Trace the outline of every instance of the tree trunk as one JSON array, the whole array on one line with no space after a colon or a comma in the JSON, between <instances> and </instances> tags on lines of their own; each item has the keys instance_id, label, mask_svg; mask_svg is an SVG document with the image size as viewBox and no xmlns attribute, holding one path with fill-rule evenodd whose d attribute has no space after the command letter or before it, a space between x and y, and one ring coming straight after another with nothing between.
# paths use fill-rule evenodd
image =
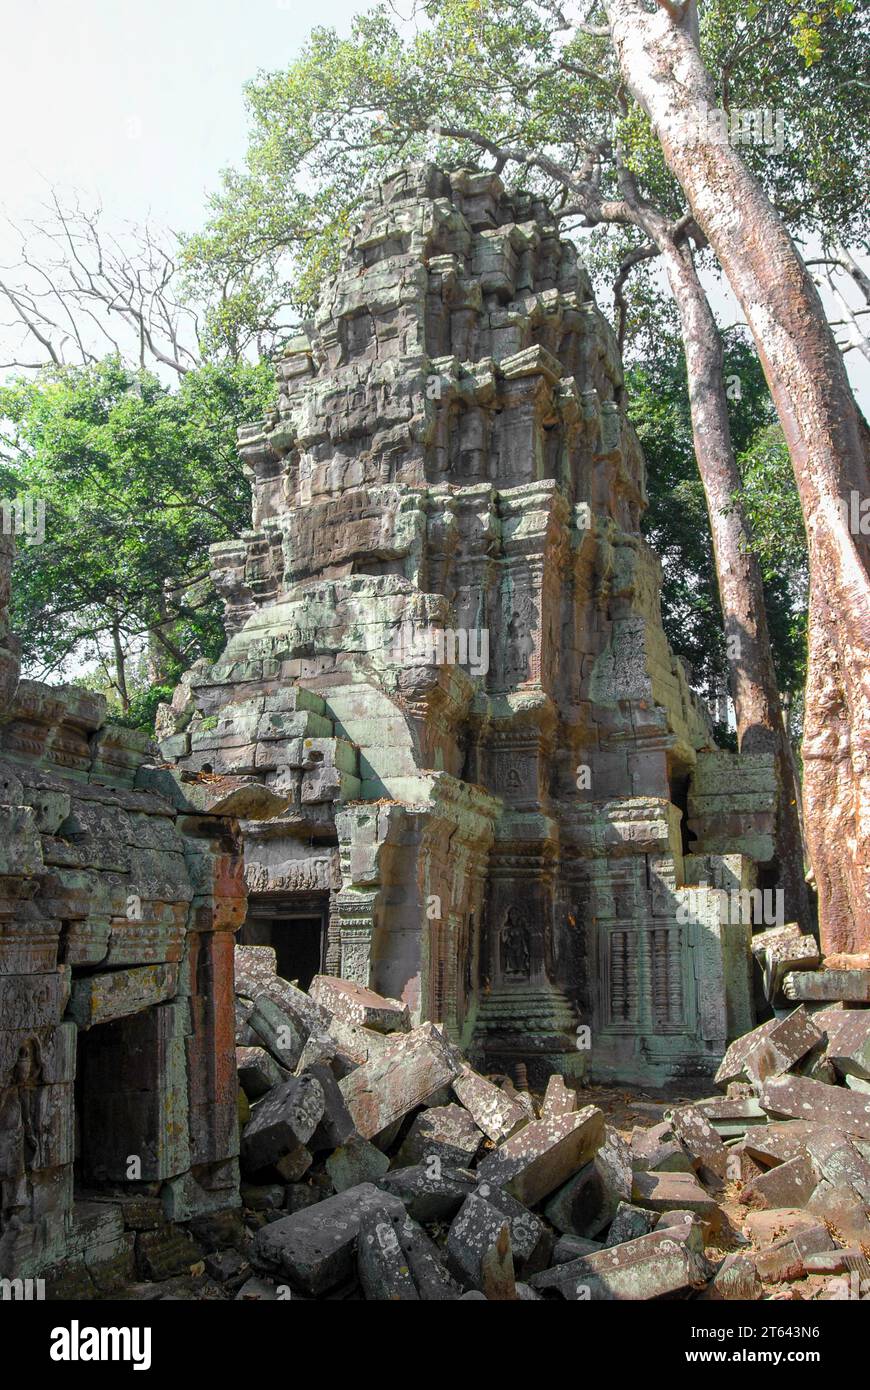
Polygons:
<instances>
[{"instance_id":1,"label":"tree trunk","mask_svg":"<svg viewBox=\"0 0 870 1390\"><path fill-rule=\"evenodd\" d=\"M115 621L112 626L112 634L114 653L115 675L115 682L121 699L122 709L126 715L130 704L126 679L126 662L121 637L119 624Z\"/></svg>"},{"instance_id":2,"label":"tree trunk","mask_svg":"<svg viewBox=\"0 0 870 1390\"><path fill-rule=\"evenodd\" d=\"M870 496L870 481L857 412L841 357L816 290L781 219L735 149L721 138L706 112L716 104L712 84L688 32L663 7L652 13L638 0L606 0L612 38L623 79L656 128L669 167L682 186L695 217L719 259L750 326L788 445L806 523L810 569L809 664L803 749L805 826L818 892L822 946L826 954L870 950L870 542L849 524L849 508Z\"/></svg>"},{"instance_id":3,"label":"tree trunk","mask_svg":"<svg viewBox=\"0 0 870 1390\"><path fill-rule=\"evenodd\" d=\"M733 449L724 384L724 357L720 333L687 245L680 249L665 240L660 244L670 284L679 311L687 370L694 448L707 503L717 580L725 627L731 692L734 703L739 750L743 753L772 753L777 777L778 799L775 845L786 920L797 920L806 931L811 925L794 760L786 728L769 635L761 573L751 547L751 534L739 496L741 480Z\"/></svg>"}]
</instances>

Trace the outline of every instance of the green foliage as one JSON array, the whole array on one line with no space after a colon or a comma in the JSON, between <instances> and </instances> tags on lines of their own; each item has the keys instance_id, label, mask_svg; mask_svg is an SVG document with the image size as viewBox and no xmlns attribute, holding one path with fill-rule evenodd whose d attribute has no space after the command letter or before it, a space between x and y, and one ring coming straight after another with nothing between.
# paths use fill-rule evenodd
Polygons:
<instances>
[{"instance_id":1,"label":"green foliage","mask_svg":"<svg viewBox=\"0 0 870 1390\"><path fill-rule=\"evenodd\" d=\"M28 494L45 502L45 542L19 546L13 589L13 624L21 639L25 664L41 676L63 667L67 658L87 659L111 646L115 629L127 653L135 655L146 644L164 654L160 665L180 669L200 655L216 655L223 641L218 602L207 581L209 544L231 537L250 522L250 493L234 444L239 423L260 417L272 394L272 375L267 365L205 365L188 373L173 392L147 371L132 370L112 356L89 368L46 369L32 379L14 381L0 390L0 414L7 422L0 473L4 497Z\"/></svg>"},{"instance_id":2,"label":"green foliage","mask_svg":"<svg viewBox=\"0 0 870 1390\"><path fill-rule=\"evenodd\" d=\"M694 457L685 369L678 341L663 335L656 352L639 361L628 371L628 408L647 456L649 505L644 521L644 534L663 559L662 619L673 649L691 664L697 685L710 696L728 685L724 632L705 497ZM788 455L756 355L742 335L729 334L726 341L725 377L728 384L731 430L744 481L742 496L762 570L771 641L781 689L795 699L805 679L806 551L800 506Z\"/></svg>"}]
</instances>

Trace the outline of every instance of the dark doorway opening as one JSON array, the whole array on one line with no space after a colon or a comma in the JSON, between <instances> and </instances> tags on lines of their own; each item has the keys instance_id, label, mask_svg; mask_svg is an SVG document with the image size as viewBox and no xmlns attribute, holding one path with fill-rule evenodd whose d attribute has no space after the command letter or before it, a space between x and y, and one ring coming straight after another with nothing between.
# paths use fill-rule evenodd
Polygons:
<instances>
[{"instance_id":1,"label":"dark doorway opening","mask_svg":"<svg viewBox=\"0 0 870 1390\"><path fill-rule=\"evenodd\" d=\"M325 966L326 938L328 919L328 893L290 898L252 895L249 899L247 919L239 934L239 943L247 945L268 945L275 949L278 975L285 979L297 982L300 988L307 989L315 975L323 972Z\"/></svg>"}]
</instances>

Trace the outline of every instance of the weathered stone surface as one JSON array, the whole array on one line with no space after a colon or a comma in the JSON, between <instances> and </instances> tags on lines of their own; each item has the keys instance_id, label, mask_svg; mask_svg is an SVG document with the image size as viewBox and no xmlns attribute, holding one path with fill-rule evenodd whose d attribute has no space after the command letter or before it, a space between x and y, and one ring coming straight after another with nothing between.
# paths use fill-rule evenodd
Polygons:
<instances>
[{"instance_id":1,"label":"weathered stone surface","mask_svg":"<svg viewBox=\"0 0 870 1390\"><path fill-rule=\"evenodd\" d=\"M853 1003L870 1003L870 969L860 970L825 970L814 972L799 970L786 974L783 983L783 992L788 999L795 1001L822 1002L841 1000Z\"/></svg>"},{"instance_id":2,"label":"weathered stone surface","mask_svg":"<svg viewBox=\"0 0 870 1390\"><path fill-rule=\"evenodd\" d=\"M324 1164L337 1193L361 1184L375 1182L389 1170L390 1164L389 1158L368 1141L359 1136L353 1136L335 1150Z\"/></svg>"},{"instance_id":3,"label":"weathered stone surface","mask_svg":"<svg viewBox=\"0 0 870 1390\"><path fill-rule=\"evenodd\" d=\"M468 1196L451 1224L447 1241L448 1260L455 1276L465 1285L470 1285L490 1294L487 1284L491 1287L499 1279L499 1267L508 1283L513 1284L513 1262L510 1247L510 1228L503 1212L476 1193ZM502 1240L500 1258L492 1258L492 1253ZM509 1273L504 1272L509 1262Z\"/></svg>"},{"instance_id":4,"label":"weathered stone surface","mask_svg":"<svg viewBox=\"0 0 870 1390\"><path fill-rule=\"evenodd\" d=\"M408 1006L398 1000L388 999L354 982L324 975L317 975L312 981L309 992L311 997L334 1015L349 1023L365 1027L381 1033L406 1032L411 1028Z\"/></svg>"},{"instance_id":5,"label":"weathered stone surface","mask_svg":"<svg viewBox=\"0 0 870 1390\"><path fill-rule=\"evenodd\" d=\"M96 974L74 982L68 1007L70 1016L80 1028L86 1029L98 1024L128 1017L172 997L177 989L177 965L165 964Z\"/></svg>"},{"instance_id":6,"label":"weathered stone surface","mask_svg":"<svg viewBox=\"0 0 870 1390\"><path fill-rule=\"evenodd\" d=\"M693 1227L685 1226L650 1233L637 1239L555 1267L530 1279L533 1288L554 1290L571 1301L638 1300L661 1297L703 1287L713 1273L691 1233Z\"/></svg>"},{"instance_id":7,"label":"weathered stone surface","mask_svg":"<svg viewBox=\"0 0 870 1390\"><path fill-rule=\"evenodd\" d=\"M476 1189L475 1177L470 1172L446 1168L436 1175L427 1164L393 1170L378 1181L378 1187L403 1201L410 1215L414 1220L424 1223L451 1219L468 1195Z\"/></svg>"},{"instance_id":8,"label":"weathered stone surface","mask_svg":"<svg viewBox=\"0 0 870 1390\"><path fill-rule=\"evenodd\" d=\"M445 1166L463 1168L470 1166L484 1141L484 1135L464 1108L455 1104L427 1108L414 1119L397 1157L398 1166L410 1166L421 1163L434 1156Z\"/></svg>"},{"instance_id":9,"label":"weathered stone surface","mask_svg":"<svg viewBox=\"0 0 870 1390\"><path fill-rule=\"evenodd\" d=\"M236 1047L236 1059L240 1084L251 1101L255 1100L287 1078L287 1073L263 1047Z\"/></svg>"},{"instance_id":10,"label":"weathered stone surface","mask_svg":"<svg viewBox=\"0 0 870 1390\"><path fill-rule=\"evenodd\" d=\"M527 1121L527 1116L522 1106L514 1101L499 1088L478 1075L469 1066L463 1066L452 1082L452 1088L458 1099L471 1116L478 1127L493 1143L500 1143Z\"/></svg>"},{"instance_id":11,"label":"weathered stone surface","mask_svg":"<svg viewBox=\"0 0 870 1390\"><path fill-rule=\"evenodd\" d=\"M577 1091L565 1085L564 1078L555 1072L549 1078L541 1110L541 1118L575 1112L578 1107Z\"/></svg>"},{"instance_id":12,"label":"weathered stone surface","mask_svg":"<svg viewBox=\"0 0 870 1390\"><path fill-rule=\"evenodd\" d=\"M673 1136L670 1125L665 1121L648 1129L635 1128L632 1133L631 1142L632 1166L639 1171L692 1171L692 1161L686 1152Z\"/></svg>"},{"instance_id":13,"label":"weathered stone surface","mask_svg":"<svg viewBox=\"0 0 870 1390\"><path fill-rule=\"evenodd\" d=\"M369 1210L362 1215L359 1225L357 1267L361 1286L366 1299L374 1301L419 1301L420 1296L396 1228L397 1224L405 1219L404 1212L398 1218L388 1210Z\"/></svg>"},{"instance_id":14,"label":"weathered stone surface","mask_svg":"<svg viewBox=\"0 0 870 1390\"><path fill-rule=\"evenodd\" d=\"M849 1189L870 1208L870 1163L857 1146L837 1129L818 1127L806 1139L806 1150L814 1165L824 1179L834 1187Z\"/></svg>"},{"instance_id":15,"label":"weathered stone surface","mask_svg":"<svg viewBox=\"0 0 870 1390\"><path fill-rule=\"evenodd\" d=\"M669 1121L674 1134L692 1161L693 1166L700 1172L724 1179L727 1169L728 1151L724 1143L702 1112L690 1105L675 1108L670 1114Z\"/></svg>"},{"instance_id":16,"label":"weathered stone surface","mask_svg":"<svg viewBox=\"0 0 870 1390\"><path fill-rule=\"evenodd\" d=\"M478 1174L482 1180L495 1186L501 1186L527 1205L533 1205L551 1193L595 1155L604 1138L604 1118L598 1107L588 1106L575 1113L547 1118L528 1124L478 1165Z\"/></svg>"},{"instance_id":17,"label":"weathered stone surface","mask_svg":"<svg viewBox=\"0 0 870 1390\"><path fill-rule=\"evenodd\" d=\"M870 1010L858 1009L826 1009L812 1016L814 1024L825 1032L827 1039L826 1056L840 1076L847 1077L851 1076L870 1081Z\"/></svg>"},{"instance_id":18,"label":"weathered stone surface","mask_svg":"<svg viewBox=\"0 0 870 1390\"><path fill-rule=\"evenodd\" d=\"M754 1300L763 1296L763 1287L756 1265L745 1253L733 1252L726 1256L707 1288L700 1297L714 1301L729 1300Z\"/></svg>"},{"instance_id":19,"label":"weathered stone surface","mask_svg":"<svg viewBox=\"0 0 870 1390\"><path fill-rule=\"evenodd\" d=\"M407 1034L397 1034L378 1055L372 1057L338 1084L358 1132L365 1138L371 1138L424 1102L456 1076L460 1064L454 1050L432 1025L425 1024Z\"/></svg>"},{"instance_id":20,"label":"weathered stone surface","mask_svg":"<svg viewBox=\"0 0 870 1390\"><path fill-rule=\"evenodd\" d=\"M547 1202L545 1210L548 1219L560 1232L589 1237L598 1236L613 1220L620 1204L630 1200L632 1189L632 1167L630 1149L612 1127L605 1126L602 1142L594 1158Z\"/></svg>"},{"instance_id":21,"label":"weathered stone surface","mask_svg":"<svg viewBox=\"0 0 870 1390\"><path fill-rule=\"evenodd\" d=\"M241 1149L242 1160L251 1172L274 1164L310 1139L323 1115L324 1102L322 1089L314 1077L291 1078L275 1087L252 1108L251 1118L242 1136Z\"/></svg>"},{"instance_id":22,"label":"weathered stone surface","mask_svg":"<svg viewBox=\"0 0 870 1390\"><path fill-rule=\"evenodd\" d=\"M354 1273L358 1237L362 1220L366 1215L404 1214L404 1207L400 1200L369 1184L362 1184L270 1224L261 1229L254 1238L251 1258L255 1265L280 1279L284 1278L301 1291L317 1295L347 1280Z\"/></svg>"},{"instance_id":23,"label":"weathered stone surface","mask_svg":"<svg viewBox=\"0 0 870 1390\"><path fill-rule=\"evenodd\" d=\"M636 1239L650 1232L654 1227L658 1219L657 1213L635 1206L625 1201L620 1201L609 1229L605 1243L608 1247Z\"/></svg>"},{"instance_id":24,"label":"weathered stone surface","mask_svg":"<svg viewBox=\"0 0 870 1390\"><path fill-rule=\"evenodd\" d=\"M870 1098L839 1088L801 1077L790 1076L765 1082L759 1092L759 1099L764 1108L773 1115L811 1120L819 1125L832 1126L847 1134L870 1139Z\"/></svg>"},{"instance_id":25,"label":"weathered stone surface","mask_svg":"<svg viewBox=\"0 0 870 1390\"><path fill-rule=\"evenodd\" d=\"M691 1174L675 1173L651 1173L635 1172L633 1176L631 1202L658 1212L681 1210L689 1211L714 1224L719 1222L719 1210L715 1202Z\"/></svg>"},{"instance_id":26,"label":"weathered stone surface","mask_svg":"<svg viewBox=\"0 0 870 1390\"><path fill-rule=\"evenodd\" d=\"M806 1205L817 1185L818 1177L809 1158L805 1154L794 1157L766 1171L745 1186L740 1195L740 1201L747 1205L770 1208L794 1208Z\"/></svg>"}]
</instances>

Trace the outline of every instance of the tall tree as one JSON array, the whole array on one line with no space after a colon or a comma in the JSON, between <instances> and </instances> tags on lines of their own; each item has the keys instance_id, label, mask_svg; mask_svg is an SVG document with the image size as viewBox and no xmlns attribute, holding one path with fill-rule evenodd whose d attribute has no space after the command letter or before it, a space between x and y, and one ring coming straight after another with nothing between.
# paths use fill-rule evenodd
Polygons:
<instances>
[{"instance_id":1,"label":"tall tree","mask_svg":"<svg viewBox=\"0 0 870 1390\"><path fill-rule=\"evenodd\" d=\"M866 434L849 385L843 361L814 284L779 214L735 147L718 139L707 116L716 96L692 31L692 6L661 2L652 12L639 0L606 0L612 37L624 80L654 125L670 170L676 175L736 294L755 340L790 452L806 524L810 570L809 669L803 742L805 823L818 892L822 944L827 952L850 952L870 944L870 540L849 522L851 508L870 497Z\"/></svg>"}]
</instances>

